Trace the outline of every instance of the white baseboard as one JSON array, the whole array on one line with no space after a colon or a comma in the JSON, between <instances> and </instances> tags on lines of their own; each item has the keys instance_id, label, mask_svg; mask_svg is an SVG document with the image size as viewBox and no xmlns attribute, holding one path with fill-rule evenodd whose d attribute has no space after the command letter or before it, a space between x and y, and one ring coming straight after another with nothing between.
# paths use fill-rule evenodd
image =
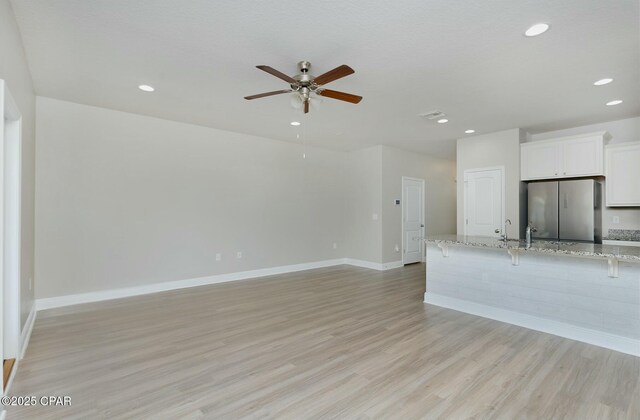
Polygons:
<instances>
[{"instance_id":1,"label":"white baseboard","mask_svg":"<svg viewBox=\"0 0 640 420\"><path fill-rule=\"evenodd\" d=\"M37 311L79 304L95 302L135 296L179 289L254 278L340 265L344 264L381 271L397 268L403 266L401 261L386 263L376 263L348 258L337 259L267 268L209 276L197 278L157 283L132 287L61 296L37 299L35 307Z\"/></svg>"},{"instance_id":2,"label":"white baseboard","mask_svg":"<svg viewBox=\"0 0 640 420\"><path fill-rule=\"evenodd\" d=\"M381 264L367 261L349 258L345 258L344 261L345 264L363 268L366 268L381 271Z\"/></svg>"},{"instance_id":3,"label":"white baseboard","mask_svg":"<svg viewBox=\"0 0 640 420\"><path fill-rule=\"evenodd\" d=\"M392 269L399 268L404 266L403 262L400 260L401 261L397 261L385 263L382 264L382 269L383 271Z\"/></svg>"},{"instance_id":4,"label":"white baseboard","mask_svg":"<svg viewBox=\"0 0 640 420\"><path fill-rule=\"evenodd\" d=\"M403 265L402 261L397 261L386 263L377 263L368 261L349 258L344 258L344 264L365 268L381 271L402 267Z\"/></svg>"},{"instance_id":5,"label":"white baseboard","mask_svg":"<svg viewBox=\"0 0 640 420\"><path fill-rule=\"evenodd\" d=\"M249 279L260 277L339 265L344 264L344 259L336 259L315 262L298 264L216 275L197 278L157 283L125 288L115 289L40 299L36 300L37 311L48 309L73 305L135 296L192 287Z\"/></svg>"},{"instance_id":6,"label":"white baseboard","mask_svg":"<svg viewBox=\"0 0 640 420\"><path fill-rule=\"evenodd\" d=\"M424 302L430 304L495 320L579 341L636 356L640 356L640 340L630 338L547 319L508 310L432 293L425 293Z\"/></svg>"},{"instance_id":7,"label":"white baseboard","mask_svg":"<svg viewBox=\"0 0 640 420\"><path fill-rule=\"evenodd\" d=\"M21 334L20 343L19 359L23 359L28 345L35 322L37 315L36 302L32 306L32 307L24 327Z\"/></svg>"}]
</instances>

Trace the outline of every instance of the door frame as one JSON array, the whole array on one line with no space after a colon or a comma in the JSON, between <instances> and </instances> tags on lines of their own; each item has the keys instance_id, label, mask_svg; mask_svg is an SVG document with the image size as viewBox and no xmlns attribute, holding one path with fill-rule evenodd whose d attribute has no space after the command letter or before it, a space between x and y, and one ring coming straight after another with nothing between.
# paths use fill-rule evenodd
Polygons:
<instances>
[{"instance_id":1,"label":"door frame","mask_svg":"<svg viewBox=\"0 0 640 420\"><path fill-rule=\"evenodd\" d=\"M426 199L425 194L425 187L426 183L424 179L417 178L413 177L403 176L401 178L401 244L400 248L402 263L404 267L405 263L405 255L404 251L405 241L404 233L405 235L404 226L404 209L405 195L404 188L405 180L408 180L420 182L422 187L422 209L421 218L422 222L421 235L424 238L426 226L425 219L425 210L426 212L425 203ZM425 261L425 247L422 242L420 246L421 250L421 262Z\"/></svg>"},{"instance_id":2,"label":"door frame","mask_svg":"<svg viewBox=\"0 0 640 420\"><path fill-rule=\"evenodd\" d=\"M21 237L22 173L22 115L4 80L0 79L0 148L0 222L0 277L1 281L0 288L0 353L1 359L10 358L16 359L9 382L14 375L21 355L21 307L20 293L21 283ZM0 379L0 389L3 394L7 391Z\"/></svg>"},{"instance_id":3,"label":"door frame","mask_svg":"<svg viewBox=\"0 0 640 420\"><path fill-rule=\"evenodd\" d=\"M473 173L499 170L501 174L502 193L501 208L501 215L500 219L502 224L504 222L506 215L506 204L505 167L503 166L493 166L489 167L473 168L464 170L463 175L463 227L464 225L463 232L465 236L467 236L468 216L468 210L467 206L468 200L467 196L468 192L468 186L467 175Z\"/></svg>"}]
</instances>

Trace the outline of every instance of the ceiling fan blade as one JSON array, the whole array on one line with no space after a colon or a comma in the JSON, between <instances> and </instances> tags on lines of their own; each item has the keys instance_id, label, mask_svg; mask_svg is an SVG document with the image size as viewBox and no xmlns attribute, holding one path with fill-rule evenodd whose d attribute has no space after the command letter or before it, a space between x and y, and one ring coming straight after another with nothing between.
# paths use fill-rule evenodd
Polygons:
<instances>
[{"instance_id":1,"label":"ceiling fan blade","mask_svg":"<svg viewBox=\"0 0 640 420\"><path fill-rule=\"evenodd\" d=\"M269 96L291 92L291 90L277 90L279 91L273 91L244 97L246 98L244 99L250 100Z\"/></svg>"},{"instance_id":2,"label":"ceiling fan blade","mask_svg":"<svg viewBox=\"0 0 640 420\"><path fill-rule=\"evenodd\" d=\"M263 65L258 65L257 68L266 72L287 82L291 84L296 84L297 82L296 80L289 76L269 66Z\"/></svg>"},{"instance_id":3,"label":"ceiling fan blade","mask_svg":"<svg viewBox=\"0 0 640 420\"><path fill-rule=\"evenodd\" d=\"M349 102L355 104L359 103L363 98L360 96L334 90L324 89L316 92L318 95L330 98L344 101Z\"/></svg>"},{"instance_id":4,"label":"ceiling fan blade","mask_svg":"<svg viewBox=\"0 0 640 420\"><path fill-rule=\"evenodd\" d=\"M304 103L304 112L305 114L309 112L309 99L306 99Z\"/></svg>"},{"instance_id":5,"label":"ceiling fan blade","mask_svg":"<svg viewBox=\"0 0 640 420\"><path fill-rule=\"evenodd\" d=\"M323 85L354 73L355 71L347 65L342 65L338 67L315 78L313 81L316 85Z\"/></svg>"}]
</instances>

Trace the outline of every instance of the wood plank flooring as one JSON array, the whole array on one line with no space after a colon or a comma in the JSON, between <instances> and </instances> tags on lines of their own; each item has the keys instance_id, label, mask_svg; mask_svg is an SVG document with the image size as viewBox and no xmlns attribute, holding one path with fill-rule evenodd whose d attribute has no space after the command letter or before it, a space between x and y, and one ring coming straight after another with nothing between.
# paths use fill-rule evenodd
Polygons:
<instances>
[{"instance_id":1,"label":"wood plank flooring","mask_svg":"<svg viewBox=\"0 0 640 420\"><path fill-rule=\"evenodd\" d=\"M72 404L66 407L8 407L9 419L428 419L640 419L640 358L486 319L423 304L424 266L414 265L382 273L365 269L341 266L45 311L39 314L25 359L21 362L10 395L70 395Z\"/></svg>"},{"instance_id":2,"label":"wood plank flooring","mask_svg":"<svg viewBox=\"0 0 640 420\"><path fill-rule=\"evenodd\" d=\"M9 381L10 376L16 360L15 358L13 358L9 359L3 360L3 382L5 389Z\"/></svg>"}]
</instances>

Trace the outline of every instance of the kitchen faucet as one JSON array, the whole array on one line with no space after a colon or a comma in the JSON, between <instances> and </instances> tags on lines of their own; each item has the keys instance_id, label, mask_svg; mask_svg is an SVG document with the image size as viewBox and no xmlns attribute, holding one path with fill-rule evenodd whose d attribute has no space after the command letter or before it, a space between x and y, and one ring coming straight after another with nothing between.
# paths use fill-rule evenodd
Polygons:
<instances>
[{"instance_id":1,"label":"kitchen faucet","mask_svg":"<svg viewBox=\"0 0 640 420\"><path fill-rule=\"evenodd\" d=\"M503 232L500 237L500 239L507 243L508 239L507 234L507 224L511 225L512 224L510 219L506 219L504 223L504 228ZM496 229L495 232L496 233L500 233L500 229Z\"/></svg>"},{"instance_id":2,"label":"kitchen faucet","mask_svg":"<svg viewBox=\"0 0 640 420\"><path fill-rule=\"evenodd\" d=\"M533 226L531 221L530 221L526 229L526 245L529 246L531 245L532 239L532 234L538 230Z\"/></svg>"}]
</instances>

